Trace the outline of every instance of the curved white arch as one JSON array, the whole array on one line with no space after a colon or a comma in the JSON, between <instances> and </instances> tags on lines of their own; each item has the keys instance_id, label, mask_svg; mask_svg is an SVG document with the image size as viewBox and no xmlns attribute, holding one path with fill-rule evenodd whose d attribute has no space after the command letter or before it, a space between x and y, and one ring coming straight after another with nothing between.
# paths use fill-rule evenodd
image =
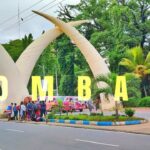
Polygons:
<instances>
[{"instance_id":1,"label":"curved white arch","mask_svg":"<svg viewBox=\"0 0 150 150\"><path fill-rule=\"evenodd\" d=\"M1 44L0 47L0 75L2 75L6 77L7 77L9 85L8 86L8 93L9 91L8 99L5 101L1 101L0 104L0 108L2 111L4 107L10 103L10 101L16 102L18 103L22 100L24 96L28 95L28 91L24 83L24 81L21 76L19 71L15 63L4 48L3 48ZM21 95L19 94L17 93L21 93Z\"/></svg>"},{"instance_id":2,"label":"curved white arch","mask_svg":"<svg viewBox=\"0 0 150 150\"><path fill-rule=\"evenodd\" d=\"M26 85L27 86L29 79L31 75L33 69L37 61L44 50L50 43L63 33L58 27L54 27L56 28L47 31L42 35L30 44L24 51L18 59L16 63L17 66L20 71ZM80 21L69 22L68 24L72 26L78 26L89 21L85 20L82 20Z\"/></svg>"},{"instance_id":3,"label":"curved white arch","mask_svg":"<svg viewBox=\"0 0 150 150\"><path fill-rule=\"evenodd\" d=\"M75 28L56 18L40 12L34 11L33 12L45 18L53 23L61 29L70 39L74 41L77 47L78 47L85 58L95 78L96 77L99 75L108 75L106 74L110 73L108 66L105 62L105 61L94 47L86 38L79 33ZM105 97L104 94L101 94L102 97L103 109L108 109L114 107L115 103L111 99L110 103L106 103L108 102L104 101ZM98 87L104 88L108 86L107 84L103 82L99 82Z\"/></svg>"},{"instance_id":4,"label":"curved white arch","mask_svg":"<svg viewBox=\"0 0 150 150\"><path fill-rule=\"evenodd\" d=\"M89 41L84 37L73 27L71 26L75 23L71 23L71 25L68 24L58 19L48 15L34 11L36 13L42 16L51 21L57 26L60 27L48 31L29 45L19 58L16 63L16 66L13 61L13 63L8 64L8 67L12 66L12 69L10 69L9 72L5 70L5 71L1 69L0 72L5 72L4 74L6 73L10 81L11 85L10 91L12 91L11 95L10 93L10 98L14 98L18 100L23 96L28 94L28 92L26 88L31 74L34 67L39 57L48 44L55 39L61 34L62 34L62 31L72 39L81 51L89 65L95 77L100 74L106 74L110 72L107 65L104 60L93 46L94 45L91 45ZM77 21L74 25L77 25L81 24L87 21ZM10 72L11 70L15 70L11 72L14 73L13 78L14 79L11 78L9 74ZM101 83L97 86L105 87L106 85L107 84ZM1 62L6 63L7 58L5 61L5 59ZM4 51L4 49L0 47L0 50ZM7 57L7 55L6 57L7 52L3 58Z\"/></svg>"},{"instance_id":5,"label":"curved white arch","mask_svg":"<svg viewBox=\"0 0 150 150\"><path fill-rule=\"evenodd\" d=\"M33 69L38 59L42 53L43 51L48 45L50 43L54 40L60 35L62 34L62 31L57 27L55 27L55 28L48 31L47 31L33 42L31 43L21 55L18 59L16 63L15 63L4 48L0 45L0 75L5 75L3 76L7 77L9 85L8 89L9 91L8 99L7 100L2 102L0 100L0 111L4 110L5 107L11 102L21 103L19 102L24 99L25 96L29 95L27 88L27 85ZM87 20L83 20L79 21L70 22L68 23L72 26L77 26L82 24L88 22Z\"/></svg>"},{"instance_id":6,"label":"curved white arch","mask_svg":"<svg viewBox=\"0 0 150 150\"><path fill-rule=\"evenodd\" d=\"M105 62L105 61L100 55L98 52L90 42L83 36L73 27L62 21L56 18L40 12L34 11L33 12L35 13L41 16L42 16L52 22L62 30L65 34L69 36L70 39L74 41L76 45L81 51L89 65L91 69L94 76L96 77L97 75L104 74L104 75L110 73L108 66Z\"/></svg>"}]
</instances>

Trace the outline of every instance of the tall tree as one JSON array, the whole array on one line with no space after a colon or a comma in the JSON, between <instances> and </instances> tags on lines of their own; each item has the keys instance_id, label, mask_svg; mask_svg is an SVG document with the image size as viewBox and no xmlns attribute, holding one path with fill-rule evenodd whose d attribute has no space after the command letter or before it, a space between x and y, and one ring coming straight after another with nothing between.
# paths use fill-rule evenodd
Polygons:
<instances>
[{"instance_id":1,"label":"tall tree","mask_svg":"<svg viewBox=\"0 0 150 150\"><path fill-rule=\"evenodd\" d=\"M9 43L5 44L3 44L3 45L14 61L15 63L16 61L19 57L20 55L23 51L24 50L22 44L22 40L17 39L17 40L10 41Z\"/></svg>"},{"instance_id":2,"label":"tall tree","mask_svg":"<svg viewBox=\"0 0 150 150\"><path fill-rule=\"evenodd\" d=\"M148 96L150 93L148 93L150 85L149 79L148 81L147 78L150 73L150 51L147 55L145 59L143 51L141 47L136 47L131 49L126 52L126 57L121 60L119 64L120 65L125 67L128 71L133 73L142 79L141 88L143 94L142 95Z\"/></svg>"},{"instance_id":3,"label":"tall tree","mask_svg":"<svg viewBox=\"0 0 150 150\"><path fill-rule=\"evenodd\" d=\"M15 62L16 62L16 61L19 57L21 54L29 44L33 41L33 37L31 33L27 36L25 34L24 38L20 39L22 40L19 39L13 40L6 44L3 44L3 45L10 55Z\"/></svg>"},{"instance_id":4,"label":"tall tree","mask_svg":"<svg viewBox=\"0 0 150 150\"><path fill-rule=\"evenodd\" d=\"M62 8L59 10L61 18L64 18L65 20L71 16L70 18L74 20L87 19L91 20L91 24L88 25L81 28L80 30L93 44L101 54L105 57L109 58L110 68L112 72L120 73L120 68L118 68L118 64L123 57L124 52L128 49L139 45L139 43L144 50L148 50L143 52L148 53L150 46L150 38L149 34L150 30L150 8L149 10L150 4L150 0L85 0L81 0L79 4L75 5L67 5L64 9Z\"/></svg>"},{"instance_id":5,"label":"tall tree","mask_svg":"<svg viewBox=\"0 0 150 150\"><path fill-rule=\"evenodd\" d=\"M62 95L75 95L75 79L74 66L75 60L74 49L75 49L70 39L69 40L66 36L62 36L57 40L56 40L55 44L55 48L58 52L58 64L59 62L61 76L59 88L59 93Z\"/></svg>"},{"instance_id":6,"label":"tall tree","mask_svg":"<svg viewBox=\"0 0 150 150\"><path fill-rule=\"evenodd\" d=\"M22 40L23 49L25 49L31 42L32 44L33 38L33 37L31 33L27 36L26 34Z\"/></svg>"}]
</instances>

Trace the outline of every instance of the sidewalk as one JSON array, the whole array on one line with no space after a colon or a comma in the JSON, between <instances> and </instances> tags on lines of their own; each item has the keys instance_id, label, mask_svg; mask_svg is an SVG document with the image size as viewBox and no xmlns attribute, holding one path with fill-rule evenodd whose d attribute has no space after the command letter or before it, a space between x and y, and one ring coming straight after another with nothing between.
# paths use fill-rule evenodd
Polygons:
<instances>
[{"instance_id":1,"label":"sidewalk","mask_svg":"<svg viewBox=\"0 0 150 150\"><path fill-rule=\"evenodd\" d=\"M53 123L47 122L49 123L41 122L30 122L32 121L28 122L30 121L26 122L16 121L16 123L27 123L40 125L43 124L41 125L57 126L69 127L82 128L89 129L104 130L112 131L121 132L133 133L138 134L143 134L150 135L150 122L149 122L142 124L136 125L120 126L102 126L86 125L82 125L72 124L68 124L64 123L66 124L58 123ZM0 121L7 122L9 122L5 119L0 119ZM15 122L14 120L13 122Z\"/></svg>"}]
</instances>

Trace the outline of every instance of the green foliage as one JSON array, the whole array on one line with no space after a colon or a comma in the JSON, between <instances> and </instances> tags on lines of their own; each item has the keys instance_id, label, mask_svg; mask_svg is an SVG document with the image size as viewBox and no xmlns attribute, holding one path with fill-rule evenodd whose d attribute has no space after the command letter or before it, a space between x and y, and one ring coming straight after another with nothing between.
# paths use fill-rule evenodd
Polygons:
<instances>
[{"instance_id":1,"label":"green foliage","mask_svg":"<svg viewBox=\"0 0 150 150\"><path fill-rule=\"evenodd\" d=\"M23 50L22 40L16 39L18 40L11 41L7 44L3 44L4 47L7 51L14 61L15 63L16 61L19 57L21 53L22 53L24 49Z\"/></svg>"},{"instance_id":2,"label":"green foliage","mask_svg":"<svg viewBox=\"0 0 150 150\"><path fill-rule=\"evenodd\" d=\"M31 33L27 36L26 34L22 40L23 49L27 48L27 47L31 42L32 44L33 38L33 37Z\"/></svg>"},{"instance_id":3,"label":"green foliage","mask_svg":"<svg viewBox=\"0 0 150 150\"><path fill-rule=\"evenodd\" d=\"M67 95L75 95L76 84L75 69L74 70L75 64L75 49L73 45L70 40L66 36L62 36L55 42L54 46L55 48L58 52L58 63L60 70L59 90L59 94L64 96Z\"/></svg>"},{"instance_id":4,"label":"green foliage","mask_svg":"<svg viewBox=\"0 0 150 150\"><path fill-rule=\"evenodd\" d=\"M123 101L123 106L126 107L139 107L139 105L141 98L137 98L133 97L134 98L131 98L127 101Z\"/></svg>"},{"instance_id":5,"label":"green foliage","mask_svg":"<svg viewBox=\"0 0 150 150\"><path fill-rule=\"evenodd\" d=\"M19 57L21 54L29 44L33 41L33 37L32 34L27 35L29 36L24 35L26 36L21 40L18 39L16 40L11 41L7 44L5 44L3 45L14 61L15 63L16 61Z\"/></svg>"},{"instance_id":6,"label":"green foliage","mask_svg":"<svg viewBox=\"0 0 150 150\"><path fill-rule=\"evenodd\" d=\"M94 98L96 98L99 94L104 93L105 93L105 94L107 98L109 94L112 95L113 95L115 91L116 79L117 75L113 73L110 73L110 74L103 76L105 75L100 75L97 77L96 78L94 82L94 84L98 84L100 82L105 82L108 86L105 88L100 88L94 89L92 96Z\"/></svg>"},{"instance_id":7,"label":"green foliage","mask_svg":"<svg viewBox=\"0 0 150 150\"><path fill-rule=\"evenodd\" d=\"M70 96L75 95L75 85L74 87L75 83L75 77L72 75L62 75L60 82L59 89L60 94L64 96L66 95Z\"/></svg>"},{"instance_id":8,"label":"green foliage","mask_svg":"<svg viewBox=\"0 0 150 150\"><path fill-rule=\"evenodd\" d=\"M59 113L60 117L61 116L63 107L63 103L62 100L58 100L58 105L53 106L51 110L51 112L49 116L49 117L53 117L55 114Z\"/></svg>"},{"instance_id":9,"label":"green foliage","mask_svg":"<svg viewBox=\"0 0 150 150\"><path fill-rule=\"evenodd\" d=\"M148 54L146 58L147 59L144 59L144 55L143 51L141 47L135 47L131 49L126 52L126 57L121 60L119 64L119 65L123 66L129 70L129 72L133 72L134 73L138 76L143 78L145 75L150 73L150 51Z\"/></svg>"},{"instance_id":10,"label":"green foliage","mask_svg":"<svg viewBox=\"0 0 150 150\"><path fill-rule=\"evenodd\" d=\"M149 51L150 47L149 41L150 37L146 35L148 35L150 31L150 25L149 16L150 12L149 8L150 2L149 0L130 0L126 1L110 0L81 0L79 4L75 5L67 5L58 10L60 18L66 21L74 20L85 19L91 20L91 24L84 25L80 30L84 35L96 48L101 54L101 55L105 56L109 58L110 68L112 72L120 73L118 66L118 64L123 57L124 57L124 53L126 49L134 47L140 45L144 51L145 54Z\"/></svg>"},{"instance_id":11,"label":"green foliage","mask_svg":"<svg viewBox=\"0 0 150 150\"><path fill-rule=\"evenodd\" d=\"M52 112L48 114L46 118L49 119L54 119L55 118L55 114L56 113Z\"/></svg>"},{"instance_id":12,"label":"green foliage","mask_svg":"<svg viewBox=\"0 0 150 150\"><path fill-rule=\"evenodd\" d=\"M131 73L127 73L125 74L126 78L127 86L128 97L132 97L139 98L141 97L141 93L140 89L141 79L135 76L135 75Z\"/></svg>"},{"instance_id":13,"label":"green foliage","mask_svg":"<svg viewBox=\"0 0 150 150\"><path fill-rule=\"evenodd\" d=\"M132 117L134 115L135 111L133 109L127 108L126 110L125 108L125 113L128 117Z\"/></svg>"},{"instance_id":14,"label":"green foliage","mask_svg":"<svg viewBox=\"0 0 150 150\"><path fill-rule=\"evenodd\" d=\"M141 78L141 83L140 87L141 89L141 93L142 97L144 96L148 96L150 95L149 86L150 83L147 77L149 76L150 72L150 51L147 55L145 59L144 54L144 53L141 47L135 47L131 49L129 49L126 53L126 57L121 60L119 64L120 65L125 67L128 71L129 72L134 73L137 77Z\"/></svg>"},{"instance_id":15,"label":"green foliage","mask_svg":"<svg viewBox=\"0 0 150 150\"><path fill-rule=\"evenodd\" d=\"M61 115L63 107L63 101L62 100L58 100L58 110L60 114Z\"/></svg>"},{"instance_id":16,"label":"green foliage","mask_svg":"<svg viewBox=\"0 0 150 150\"><path fill-rule=\"evenodd\" d=\"M150 97L146 97L142 98L139 104L140 107L150 107Z\"/></svg>"},{"instance_id":17,"label":"green foliage","mask_svg":"<svg viewBox=\"0 0 150 150\"><path fill-rule=\"evenodd\" d=\"M150 97L138 98L132 97L134 98L130 98L128 101L124 101L123 103L124 107L150 107Z\"/></svg>"},{"instance_id":18,"label":"green foliage","mask_svg":"<svg viewBox=\"0 0 150 150\"><path fill-rule=\"evenodd\" d=\"M116 117L114 116L104 116L98 115L90 116L86 114L81 114L77 115L67 115L57 116L59 115L52 116L52 118L51 117L51 115L48 115L48 119L59 119L70 120L80 120L93 121L120 121L135 120L144 120L141 118L135 117L119 116L117 120L116 119Z\"/></svg>"}]
</instances>

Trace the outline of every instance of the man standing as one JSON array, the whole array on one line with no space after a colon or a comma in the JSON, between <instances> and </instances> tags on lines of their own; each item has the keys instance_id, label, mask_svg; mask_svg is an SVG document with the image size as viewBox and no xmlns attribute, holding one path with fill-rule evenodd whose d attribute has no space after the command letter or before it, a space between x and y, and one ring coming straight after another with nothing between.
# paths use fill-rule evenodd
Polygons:
<instances>
[{"instance_id":1,"label":"man standing","mask_svg":"<svg viewBox=\"0 0 150 150\"><path fill-rule=\"evenodd\" d=\"M17 120L18 120L18 113L17 104L15 102L14 105L13 109L14 115L14 119Z\"/></svg>"},{"instance_id":2,"label":"man standing","mask_svg":"<svg viewBox=\"0 0 150 150\"><path fill-rule=\"evenodd\" d=\"M28 120L32 120L31 119L34 109L33 103L30 101L29 102L27 105L27 110L28 116Z\"/></svg>"},{"instance_id":3,"label":"man standing","mask_svg":"<svg viewBox=\"0 0 150 150\"><path fill-rule=\"evenodd\" d=\"M46 116L46 106L45 101L42 101L41 104L41 117L43 117L43 114L45 118Z\"/></svg>"},{"instance_id":4,"label":"man standing","mask_svg":"<svg viewBox=\"0 0 150 150\"><path fill-rule=\"evenodd\" d=\"M26 111L26 107L23 102L21 102L20 111L20 113L21 121L25 120Z\"/></svg>"},{"instance_id":5,"label":"man standing","mask_svg":"<svg viewBox=\"0 0 150 150\"><path fill-rule=\"evenodd\" d=\"M12 104L7 107L8 113L8 121L12 119L10 118L12 118L14 113L13 112L13 103L10 103Z\"/></svg>"}]
</instances>

